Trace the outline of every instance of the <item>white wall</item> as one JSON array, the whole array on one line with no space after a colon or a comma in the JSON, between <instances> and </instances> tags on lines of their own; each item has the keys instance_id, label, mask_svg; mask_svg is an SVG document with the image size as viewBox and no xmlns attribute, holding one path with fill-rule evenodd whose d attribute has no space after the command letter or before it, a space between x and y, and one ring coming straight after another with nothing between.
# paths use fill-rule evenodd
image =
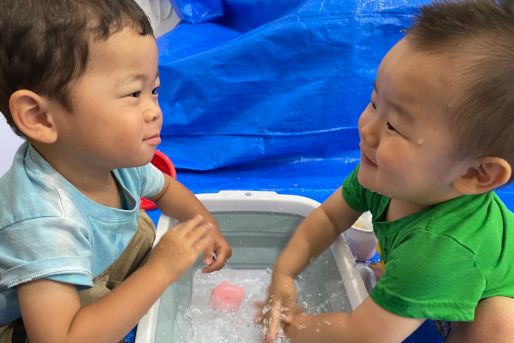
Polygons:
<instances>
[{"instance_id":1,"label":"white wall","mask_svg":"<svg viewBox=\"0 0 514 343\"><path fill-rule=\"evenodd\" d=\"M2 114L0 112L0 176L4 174L10 166L12 162L14 154L23 141L20 137L16 136L10 127L6 122Z\"/></svg>"}]
</instances>

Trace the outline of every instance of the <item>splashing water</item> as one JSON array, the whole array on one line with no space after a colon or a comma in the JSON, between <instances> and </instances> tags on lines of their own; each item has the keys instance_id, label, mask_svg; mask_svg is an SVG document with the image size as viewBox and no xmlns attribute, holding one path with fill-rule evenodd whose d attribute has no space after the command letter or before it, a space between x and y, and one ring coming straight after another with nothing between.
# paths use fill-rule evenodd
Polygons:
<instances>
[{"instance_id":1,"label":"splashing water","mask_svg":"<svg viewBox=\"0 0 514 343\"><path fill-rule=\"evenodd\" d=\"M264 329L253 322L257 309L254 305L254 301L261 301L265 299L271 276L271 267L287 242L287 239L298 225L303 217L295 215L268 213L238 213L228 212L214 215L224 229L227 239L233 248L232 258L223 270L207 274L200 273L203 266L200 263L185 274L179 281L168 288L160 298L154 336L155 343L194 343L211 342L243 343L262 342L261 334ZM303 272L296 278L298 295L297 303L304 308L307 313L312 314L324 312L351 312L350 303L336 263L331 252L327 250L319 257L311 261ZM242 287L245 291L246 298L236 312L219 312L212 309L209 303L212 289L225 280ZM334 323L323 323L320 328L327 327Z\"/></svg>"},{"instance_id":2,"label":"splashing water","mask_svg":"<svg viewBox=\"0 0 514 343\"><path fill-rule=\"evenodd\" d=\"M185 329L184 341L194 343L208 343L258 342L262 342L262 329L254 323L257 310L254 304L258 301L264 301L267 288L271 280L270 270L241 270L225 269L218 272L207 274L197 271L193 278L193 288L190 308L182 312ZM227 281L245 289L245 298L239 309L232 311L222 311L213 309L209 302L212 289L219 285L223 281Z\"/></svg>"},{"instance_id":3,"label":"splashing water","mask_svg":"<svg viewBox=\"0 0 514 343\"><path fill-rule=\"evenodd\" d=\"M200 270L196 271L193 277L190 308L179 307L175 324L182 333L179 342L202 343L212 342L221 343L232 343L237 342L254 343L261 343L265 328L254 323L257 312L255 303L265 301L267 289L271 281L271 269L252 270L242 269L226 269L208 274L203 274ZM343 309L340 307L345 303L340 294L345 292L341 280L325 284L325 296L310 287L304 282L313 283L311 277L300 274L296 281L299 295L298 303L307 313L314 314ZM210 304L210 297L212 290L224 280L241 287L245 290L245 298L239 308L233 311L214 310ZM288 342L281 332L276 342Z\"/></svg>"}]
</instances>

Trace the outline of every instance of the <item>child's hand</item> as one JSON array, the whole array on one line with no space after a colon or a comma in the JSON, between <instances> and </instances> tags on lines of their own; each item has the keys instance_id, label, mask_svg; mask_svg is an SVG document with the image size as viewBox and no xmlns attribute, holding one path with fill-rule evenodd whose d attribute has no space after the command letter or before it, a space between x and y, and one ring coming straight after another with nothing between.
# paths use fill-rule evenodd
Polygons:
<instances>
[{"instance_id":1,"label":"child's hand","mask_svg":"<svg viewBox=\"0 0 514 343\"><path fill-rule=\"evenodd\" d=\"M296 287L293 278L286 274L275 271L272 278L272 283L269 288L269 294L265 303L257 303L258 313L255 322L263 327L264 335L264 343L272 343L277 337L283 320L289 315L290 310L296 306Z\"/></svg>"},{"instance_id":2,"label":"child's hand","mask_svg":"<svg viewBox=\"0 0 514 343\"><path fill-rule=\"evenodd\" d=\"M232 251L230 246L221 233L219 229L215 228L210 232L213 238L213 243L205 250L203 262L207 265L202 271L205 273L207 273L218 270L224 267L228 260L232 256Z\"/></svg>"},{"instance_id":3,"label":"child's hand","mask_svg":"<svg viewBox=\"0 0 514 343\"><path fill-rule=\"evenodd\" d=\"M191 267L196 261L199 255L209 247L213 242L213 238L209 231L212 230L213 225L200 216L195 216L194 218L176 225L175 227L163 235L159 242L152 251L152 253L147 263L162 270L163 276L167 277L170 283L177 281L185 271Z\"/></svg>"},{"instance_id":4,"label":"child's hand","mask_svg":"<svg viewBox=\"0 0 514 343\"><path fill-rule=\"evenodd\" d=\"M298 343L302 342L302 336L307 336L305 335L308 331L309 337L312 330L319 333L323 329L320 327L318 328L314 320L313 321L314 317L308 315L301 309L296 306L296 307L289 312L282 321L283 325L282 325L284 332L287 337L292 342Z\"/></svg>"},{"instance_id":5,"label":"child's hand","mask_svg":"<svg viewBox=\"0 0 514 343\"><path fill-rule=\"evenodd\" d=\"M200 214L207 221L212 222L212 228L209 233L212 242L204 250L203 261L206 266L202 272L210 272L221 269L232 255L232 251L230 246L221 233L215 219L207 210L194 194L185 187L179 182L171 178L169 175L163 174L165 182L162 191L158 194L150 198L156 203L161 211L170 217L182 220L189 218L196 214Z\"/></svg>"}]
</instances>

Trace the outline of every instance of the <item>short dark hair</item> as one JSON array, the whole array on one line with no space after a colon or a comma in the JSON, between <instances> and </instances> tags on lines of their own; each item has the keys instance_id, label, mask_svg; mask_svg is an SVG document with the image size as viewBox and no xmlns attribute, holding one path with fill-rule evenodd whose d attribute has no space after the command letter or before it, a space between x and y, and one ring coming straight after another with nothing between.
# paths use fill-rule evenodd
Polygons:
<instances>
[{"instance_id":1,"label":"short dark hair","mask_svg":"<svg viewBox=\"0 0 514 343\"><path fill-rule=\"evenodd\" d=\"M449 122L456 135L457 141L456 155L460 157L475 157L494 156L504 158L514 167L514 0L449 0L437 1L430 5L423 6L414 24L407 32L407 41L420 51L432 54L448 55L454 65L459 85L462 85L462 93L458 98L458 104L447 113Z\"/></svg>"},{"instance_id":2,"label":"short dark hair","mask_svg":"<svg viewBox=\"0 0 514 343\"><path fill-rule=\"evenodd\" d=\"M132 0L1 0L0 5L0 110L4 115L8 123L18 135L23 136L14 124L9 108L9 98L18 89L27 89L56 100L71 111L72 106L69 96L69 84L83 74L87 66L89 54L89 42L92 38L106 40L113 34L127 27L131 27L142 35L154 35L149 20L139 6Z\"/></svg>"}]
</instances>

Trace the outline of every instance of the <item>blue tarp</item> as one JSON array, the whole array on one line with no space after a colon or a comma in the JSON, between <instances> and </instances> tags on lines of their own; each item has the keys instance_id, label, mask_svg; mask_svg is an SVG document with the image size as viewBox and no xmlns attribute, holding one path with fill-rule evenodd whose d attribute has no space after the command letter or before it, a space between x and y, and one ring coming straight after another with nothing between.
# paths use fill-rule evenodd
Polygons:
<instances>
[{"instance_id":1,"label":"blue tarp","mask_svg":"<svg viewBox=\"0 0 514 343\"><path fill-rule=\"evenodd\" d=\"M321 202L339 185L358 160L357 118L368 103L378 64L388 49L401 38L421 5L429 1L413 0L172 0L173 5L183 20L175 29L159 39L161 88L160 101L164 113L163 142L160 147L174 162L179 171L179 179L196 192L215 192L221 189L263 189L308 196ZM512 187L500 190L500 195L514 208L514 191Z\"/></svg>"},{"instance_id":2,"label":"blue tarp","mask_svg":"<svg viewBox=\"0 0 514 343\"><path fill-rule=\"evenodd\" d=\"M368 103L377 65L385 53L402 35L402 30L410 24L412 14L421 1L322 1L275 0L259 1L227 0L225 9L229 16L198 24L184 22L171 32L159 39L160 57L160 73L163 86L161 90L161 105L165 114L164 126L165 142L161 148L172 150L171 156L179 168L202 171L235 166L266 159L340 158L358 145L356 122L361 110ZM207 12L219 12L211 6Z\"/></svg>"}]
</instances>

